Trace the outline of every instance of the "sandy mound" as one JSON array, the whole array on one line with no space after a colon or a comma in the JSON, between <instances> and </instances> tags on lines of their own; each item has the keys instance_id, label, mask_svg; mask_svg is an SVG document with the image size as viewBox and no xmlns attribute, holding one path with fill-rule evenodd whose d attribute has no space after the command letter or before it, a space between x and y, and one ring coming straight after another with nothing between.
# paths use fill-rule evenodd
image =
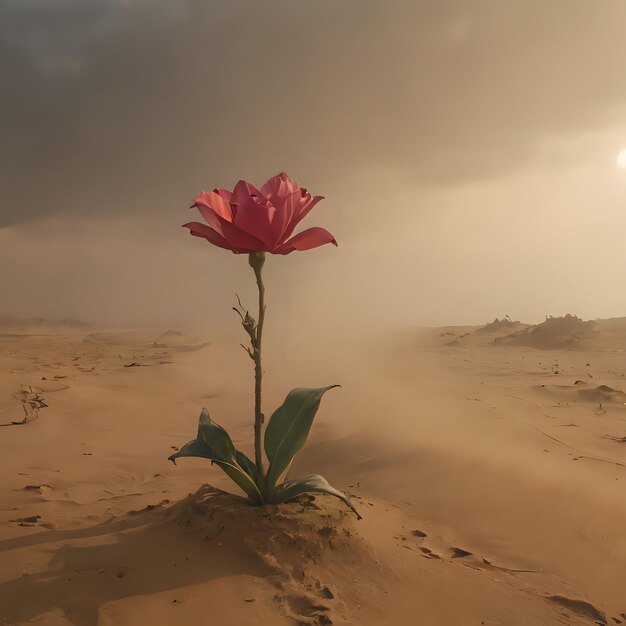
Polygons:
<instances>
[{"instance_id":1,"label":"sandy mound","mask_svg":"<svg viewBox=\"0 0 626 626\"><path fill-rule=\"evenodd\" d=\"M507 317L502 319L495 318L493 321L480 328L475 331L475 334L498 334L505 333L509 334L529 327L528 325L518 321L513 321Z\"/></svg>"},{"instance_id":2,"label":"sandy mound","mask_svg":"<svg viewBox=\"0 0 626 626\"><path fill-rule=\"evenodd\" d=\"M455 347L486 346L492 344L495 339L526 329L529 325L506 317L502 319L496 318L491 322L479 327L470 326L445 327L421 331L420 340L421 345Z\"/></svg>"},{"instance_id":3,"label":"sandy mound","mask_svg":"<svg viewBox=\"0 0 626 626\"><path fill-rule=\"evenodd\" d=\"M551 385L543 384L537 387L537 391L541 397L549 398L552 401L554 406L559 406L564 407L570 405L582 404L587 403L599 407L613 405L615 409L622 409L626 403L626 395L623 391L604 384L596 385L592 385L585 381L579 379L572 385Z\"/></svg>"},{"instance_id":4,"label":"sandy mound","mask_svg":"<svg viewBox=\"0 0 626 626\"><path fill-rule=\"evenodd\" d=\"M159 336L152 345L155 347L159 347L170 348L177 352L192 352L206 347L210 345L209 342L204 341L194 336L179 331L169 330L159 335Z\"/></svg>"},{"instance_id":5,"label":"sandy mound","mask_svg":"<svg viewBox=\"0 0 626 626\"><path fill-rule=\"evenodd\" d=\"M173 330L169 330L160 334L158 338L156 339L156 343L167 344L175 344L179 343L184 340L185 336L183 332Z\"/></svg>"},{"instance_id":6,"label":"sandy mound","mask_svg":"<svg viewBox=\"0 0 626 626\"><path fill-rule=\"evenodd\" d=\"M562 317L549 317L542 323L519 331L504 337L498 338L494 341L494 345L521 346L545 349L580 348L585 347L586 342L594 338L596 331L596 323L592 321L585 321L574 315L568 314Z\"/></svg>"},{"instance_id":7,"label":"sandy mound","mask_svg":"<svg viewBox=\"0 0 626 626\"><path fill-rule=\"evenodd\" d=\"M368 594L363 588L363 579L359 585L352 584L357 561L359 574L376 568L375 561L364 541L359 535L356 518L339 503L328 497L303 496L298 500L282 506L252 507L244 500L206 485L197 492L164 512L163 518L166 524L174 525L187 535L217 545L229 558L246 564L251 570L260 571L275 588L275 597L282 613L302 624L330 624L347 619L347 611L353 602L364 602Z\"/></svg>"},{"instance_id":8,"label":"sandy mound","mask_svg":"<svg viewBox=\"0 0 626 626\"><path fill-rule=\"evenodd\" d=\"M626 394L620 390L606 385L600 385L596 387L588 389L579 389L578 394L584 401L593 402L616 403L622 405L624 405L626 401Z\"/></svg>"},{"instance_id":9,"label":"sandy mound","mask_svg":"<svg viewBox=\"0 0 626 626\"><path fill-rule=\"evenodd\" d=\"M243 499L206 485L171 507L165 501L88 528L71 531L48 531L46 544L57 548L49 571L18 578L0 587L0 603L10 623L24 623L36 615L68 620L60 623L107 626L129 624L171 625L177 623L203 623L208 610L214 615L228 614L223 624L345 624L351 611L365 603L389 571L377 565L371 550L359 535L357 518L332 498L307 496L279 507L252 507ZM38 535L16 539L16 546L0 545L0 550L42 540Z\"/></svg>"}]
</instances>

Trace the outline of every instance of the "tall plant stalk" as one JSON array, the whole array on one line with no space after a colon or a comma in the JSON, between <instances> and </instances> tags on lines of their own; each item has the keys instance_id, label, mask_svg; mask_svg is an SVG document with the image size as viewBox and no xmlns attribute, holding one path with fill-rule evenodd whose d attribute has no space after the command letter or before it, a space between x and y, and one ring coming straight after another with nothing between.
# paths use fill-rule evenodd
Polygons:
<instances>
[{"instance_id":1,"label":"tall plant stalk","mask_svg":"<svg viewBox=\"0 0 626 626\"><path fill-rule=\"evenodd\" d=\"M261 439L264 420L262 409L262 337L265 314L265 289L262 276L262 269L265 262L265 252L258 252L249 254L249 263L254 272L258 289L258 321L254 330L252 342L255 377L255 409L254 432L255 462L259 476L264 476Z\"/></svg>"}]
</instances>

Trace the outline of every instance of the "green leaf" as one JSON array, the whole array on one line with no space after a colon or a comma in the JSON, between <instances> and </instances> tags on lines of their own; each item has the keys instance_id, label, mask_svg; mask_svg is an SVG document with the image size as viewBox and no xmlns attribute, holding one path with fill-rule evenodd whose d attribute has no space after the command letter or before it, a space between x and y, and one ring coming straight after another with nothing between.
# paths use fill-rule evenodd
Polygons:
<instances>
[{"instance_id":1,"label":"green leaf","mask_svg":"<svg viewBox=\"0 0 626 626\"><path fill-rule=\"evenodd\" d=\"M257 473L257 469L255 463L248 457L242 452L236 449L235 452L236 459L239 466L256 482Z\"/></svg>"},{"instance_id":2,"label":"green leaf","mask_svg":"<svg viewBox=\"0 0 626 626\"><path fill-rule=\"evenodd\" d=\"M287 481L278 486L272 499L272 503L279 504L285 502L294 498L303 493L325 493L336 497L343 501L355 514L358 519L363 519L346 495L333 487L321 476L316 474L312 474L299 479Z\"/></svg>"},{"instance_id":3,"label":"green leaf","mask_svg":"<svg viewBox=\"0 0 626 626\"><path fill-rule=\"evenodd\" d=\"M251 501L258 504L262 502L262 497L254 479L249 473L240 466L239 461L245 462L249 460L244 454L236 450L231 439L226 430L211 420L207 410L203 408L200 416L197 437L183 446L179 451L168 458L175 463L177 458L190 457L207 458L217 465L247 494Z\"/></svg>"},{"instance_id":4,"label":"green leaf","mask_svg":"<svg viewBox=\"0 0 626 626\"><path fill-rule=\"evenodd\" d=\"M197 439L201 440L217 454L221 460L236 463L236 452L235 447L230 437L225 429L218 424L212 421L206 408L203 407L199 420Z\"/></svg>"},{"instance_id":5,"label":"green leaf","mask_svg":"<svg viewBox=\"0 0 626 626\"><path fill-rule=\"evenodd\" d=\"M267 475L267 488L271 491L281 475L286 470L294 456L303 446L307 438L314 418L319 406L321 399L325 392L340 385L333 385L321 388L297 388L290 391L282 405L272 414L265 432L264 445L265 451L270 463Z\"/></svg>"},{"instance_id":6,"label":"green leaf","mask_svg":"<svg viewBox=\"0 0 626 626\"><path fill-rule=\"evenodd\" d=\"M238 466L219 461L214 461L245 493L253 504L263 504L263 499L256 482L251 477Z\"/></svg>"}]
</instances>

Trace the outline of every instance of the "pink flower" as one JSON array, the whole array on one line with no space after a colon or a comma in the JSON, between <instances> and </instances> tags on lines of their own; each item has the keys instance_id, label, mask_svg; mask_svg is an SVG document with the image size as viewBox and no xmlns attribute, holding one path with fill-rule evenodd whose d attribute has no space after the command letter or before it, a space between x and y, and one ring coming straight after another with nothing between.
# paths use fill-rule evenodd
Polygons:
<instances>
[{"instance_id":1,"label":"pink flower","mask_svg":"<svg viewBox=\"0 0 626 626\"><path fill-rule=\"evenodd\" d=\"M232 192L222 189L215 189L211 192L201 192L191 205L199 210L206 223L191 222L184 225L192 235L200 237L217 246L237 253L266 252L285 255L297 250L301 251L315 248L328 243L337 244L335 238L323 228L313 227L291 236L297 225L323 197L319 196L312 197L307 191L294 182L283 172L269 179L259 190L244 180L239 181Z\"/></svg>"}]
</instances>

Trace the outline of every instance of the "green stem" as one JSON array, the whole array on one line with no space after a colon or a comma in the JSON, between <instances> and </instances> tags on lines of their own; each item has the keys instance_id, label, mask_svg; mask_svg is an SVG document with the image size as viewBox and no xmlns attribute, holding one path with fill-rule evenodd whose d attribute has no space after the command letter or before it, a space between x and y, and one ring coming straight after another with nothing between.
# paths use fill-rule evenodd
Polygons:
<instances>
[{"instance_id":1,"label":"green stem","mask_svg":"<svg viewBox=\"0 0 626 626\"><path fill-rule=\"evenodd\" d=\"M262 270L265 260L265 252L258 252L249 254L249 263L253 270L255 275L259 295L258 302L259 309L258 314L258 320L254 334L253 349L253 358L255 366L255 419L254 423L255 447L255 460L259 477L264 477L264 471L262 453L262 427L264 420L264 416L262 412L262 336L265 314L265 289L262 277Z\"/></svg>"}]
</instances>

